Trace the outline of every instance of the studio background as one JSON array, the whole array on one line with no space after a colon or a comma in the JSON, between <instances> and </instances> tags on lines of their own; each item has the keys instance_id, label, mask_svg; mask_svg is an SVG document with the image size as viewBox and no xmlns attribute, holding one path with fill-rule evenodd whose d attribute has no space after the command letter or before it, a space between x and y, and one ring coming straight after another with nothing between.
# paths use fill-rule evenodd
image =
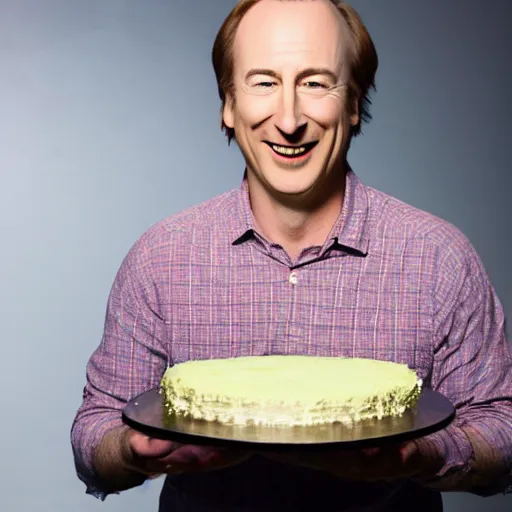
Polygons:
<instances>
[{"instance_id":1,"label":"studio background","mask_svg":"<svg viewBox=\"0 0 512 512\"><path fill-rule=\"evenodd\" d=\"M0 437L2 441L0 510L7 512L50 511L156 511L161 479L102 502L84 494L84 488L75 475L69 438L72 420L81 400L87 360L101 339L107 296L120 263L135 240L157 220L239 185L244 165L235 145L228 147L220 130L219 102L209 53L218 28L235 0L0 0L0 310L2 346L0 361ZM431 0L427 2L404 0L353 0L353 4L365 20L379 52L378 93L373 96L373 121L353 145L349 160L364 182L455 223L469 238L481 256L502 301L508 318L512 317L511 228L511 101L512 2L501 0ZM512 498L499 496L486 500L469 495L451 494L445 496L446 511L511 511Z\"/></svg>"}]
</instances>

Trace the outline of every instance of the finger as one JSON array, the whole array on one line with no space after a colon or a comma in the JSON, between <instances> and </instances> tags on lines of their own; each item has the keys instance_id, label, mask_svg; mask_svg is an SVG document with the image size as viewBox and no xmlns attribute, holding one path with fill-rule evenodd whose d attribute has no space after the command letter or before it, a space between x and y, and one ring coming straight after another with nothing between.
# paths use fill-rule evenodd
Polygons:
<instances>
[{"instance_id":1,"label":"finger","mask_svg":"<svg viewBox=\"0 0 512 512\"><path fill-rule=\"evenodd\" d=\"M160 457L139 457L137 461L139 466L142 468L145 473L153 475L170 474L178 474L184 472L192 472L195 468L197 460L193 453L190 453L190 446L179 446Z\"/></svg>"},{"instance_id":2,"label":"finger","mask_svg":"<svg viewBox=\"0 0 512 512\"><path fill-rule=\"evenodd\" d=\"M163 472L171 474L209 471L215 470L227 467L243 461L251 455L247 453L235 452L227 451L205 446L185 445L172 452L168 455L158 460L148 460L145 465L148 470L156 472Z\"/></svg>"},{"instance_id":3,"label":"finger","mask_svg":"<svg viewBox=\"0 0 512 512\"><path fill-rule=\"evenodd\" d=\"M410 457L418 459L421 473L432 477L440 471L445 462L444 458L435 445L426 438L421 438L414 441L416 452Z\"/></svg>"},{"instance_id":4,"label":"finger","mask_svg":"<svg viewBox=\"0 0 512 512\"><path fill-rule=\"evenodd\" d=\"M221 448L208 446L190 445L186 445L171 453L168 459L169 462L182 463L191 463L193 462L201 466L224 466L233 462L245 459L250 455L246 452L235 450L228 450Z\"/></svg>"},{"instance_id":5,"label":"finger","mask_svg":"<svg viewBox=\"0 0 512 512\"><path fill-rule=\"evenodd\" d=\"M159 461L149 460L144 462L144 472L155 477L159 475L168 474L174 475L184 473L190 473L195 471L195 466L192 464L188 465L184 464L178 464L166 463L163 461Z\"/></svg>"},{"instance_id":6,"label":"finger","mask_svg":"<svg viewBox=\"0 0 512 512\"><path fill-rule=\"evenodd\" d=\"M158 459L166 456L179 447L175 442L151 438L138 432L133 431L129 438L129 446L135 455L141 458L151 458Z\"/></svg>"},{"instance_id":7,"label":"finger","mask_svg":"<svg viewBox=\"0 0 512 512\"><path fill-rule=\"evenodd\" d=\"M401 461L406 465L410 460L414 459L418 451L418 447L416 443L412 441L413 442L408 442L403 444L400 448L400 455Z\"/></svg>"},{"instance_id":8,"label":"finger","mask_svg":"<svg viewBox=\"0 0 512 512\"><path fill-rule=\"evenodd\" d=\"M166 461L176 464L189 464L194 463L199 460L204 460L208 455L210 451L209 447L204 447L192 445L185 445L172 452L166 459Z\"/></svg>"},{"instance_id":9,"label":"finger","mask_svg":"<svg viewBox=\"0 0 512 512\"><path fill-rule=\"evenodd\" d=\"M415 442L407 442L399 445L391 447L385 451L381 452L380 460L374 467L377 475L386 480L392 480L411 477L417 474L421 468L421 458L419 455Z\"/></svg>"}]
</instances>

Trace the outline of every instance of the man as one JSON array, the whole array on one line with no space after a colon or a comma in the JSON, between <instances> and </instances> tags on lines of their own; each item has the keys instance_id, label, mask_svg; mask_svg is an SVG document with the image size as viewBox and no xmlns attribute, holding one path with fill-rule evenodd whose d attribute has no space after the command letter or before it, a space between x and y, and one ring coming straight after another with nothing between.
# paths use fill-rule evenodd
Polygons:
<instances>
[{"instance_id":1,"label":"man","mask_svg":"<svg viewBox=\"0 0 512 512\"><path fill-rule=\"evenodd\" d=\"M155 225L138 240L124 261L114 283L108 305L104 338L88 364L88 380L71 434L78 474L91 493L101 497L136 486L155 475L166 474L160 510L281 510L380 510L442 510L439 490L467 491L486 496L510 489L512 461L511 351L505 338L503 311L481 262L467 239L450 224L361 184L345 159L352 137L359 133L362 121L369 119L368 94L373 85L378 60L372 41L357 14L345 3L326 0L242 0L227 18L217 38L212 54L222 102L222 124L230 140L234 137L247 162L243 186ZM167 365L197 359L267 354L300 354L368 357L402 362L417 370L426 384L446 395L457 407L457 419L444 430L410 443L378 449L302 456L295 454L263 456L151 439L122 425L121 412L127 400L157 385Z\"/></svg>"}]
</instances>

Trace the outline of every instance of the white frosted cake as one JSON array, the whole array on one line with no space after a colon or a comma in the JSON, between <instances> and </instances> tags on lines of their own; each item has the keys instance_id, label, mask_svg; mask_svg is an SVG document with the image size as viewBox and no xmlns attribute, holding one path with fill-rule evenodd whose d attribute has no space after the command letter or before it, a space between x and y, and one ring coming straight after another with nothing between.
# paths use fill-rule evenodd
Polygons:
<instances>
[{"instance_id":1,"label":"white frosted cake","mask_svg":"<svg viewBox=\"0 0 512 512\"><path fill-rule=\"evenodd\" d=\"M419 397L422 383L414 371L402 364L368 359L302 356L252 356L239 358L190 361L169 367L162 378L160 386L166 409L169 413L200 420L215 421L228 425L303 426L336 423L350 424L367 419L402 415L406 409L415 405Z\"/></svg>"}]
</instances>

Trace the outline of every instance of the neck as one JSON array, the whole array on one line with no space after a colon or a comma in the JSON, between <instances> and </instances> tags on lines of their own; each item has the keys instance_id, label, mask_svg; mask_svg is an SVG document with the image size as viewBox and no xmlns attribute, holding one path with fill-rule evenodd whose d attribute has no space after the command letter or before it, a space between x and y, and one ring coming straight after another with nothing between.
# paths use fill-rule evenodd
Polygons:
<instances>
[{"instance_id":1,"label":"neck","mask_svg":"<svg viewBox=\"0 0 512 512\"><path fill-rule=\"evenodd\" d=\"M345 185L346 169L342 168L336 177L323 187L324 192L316 194L316 199L310 194L290 197L289 195L270 194L256 178L251 173L247 173L251 206L257 229L264 237L272 243L281 245L291 258L295 261L306 247L323 245L332 228L339 216L342 208Z\"/></svg>"}]
</instances>

